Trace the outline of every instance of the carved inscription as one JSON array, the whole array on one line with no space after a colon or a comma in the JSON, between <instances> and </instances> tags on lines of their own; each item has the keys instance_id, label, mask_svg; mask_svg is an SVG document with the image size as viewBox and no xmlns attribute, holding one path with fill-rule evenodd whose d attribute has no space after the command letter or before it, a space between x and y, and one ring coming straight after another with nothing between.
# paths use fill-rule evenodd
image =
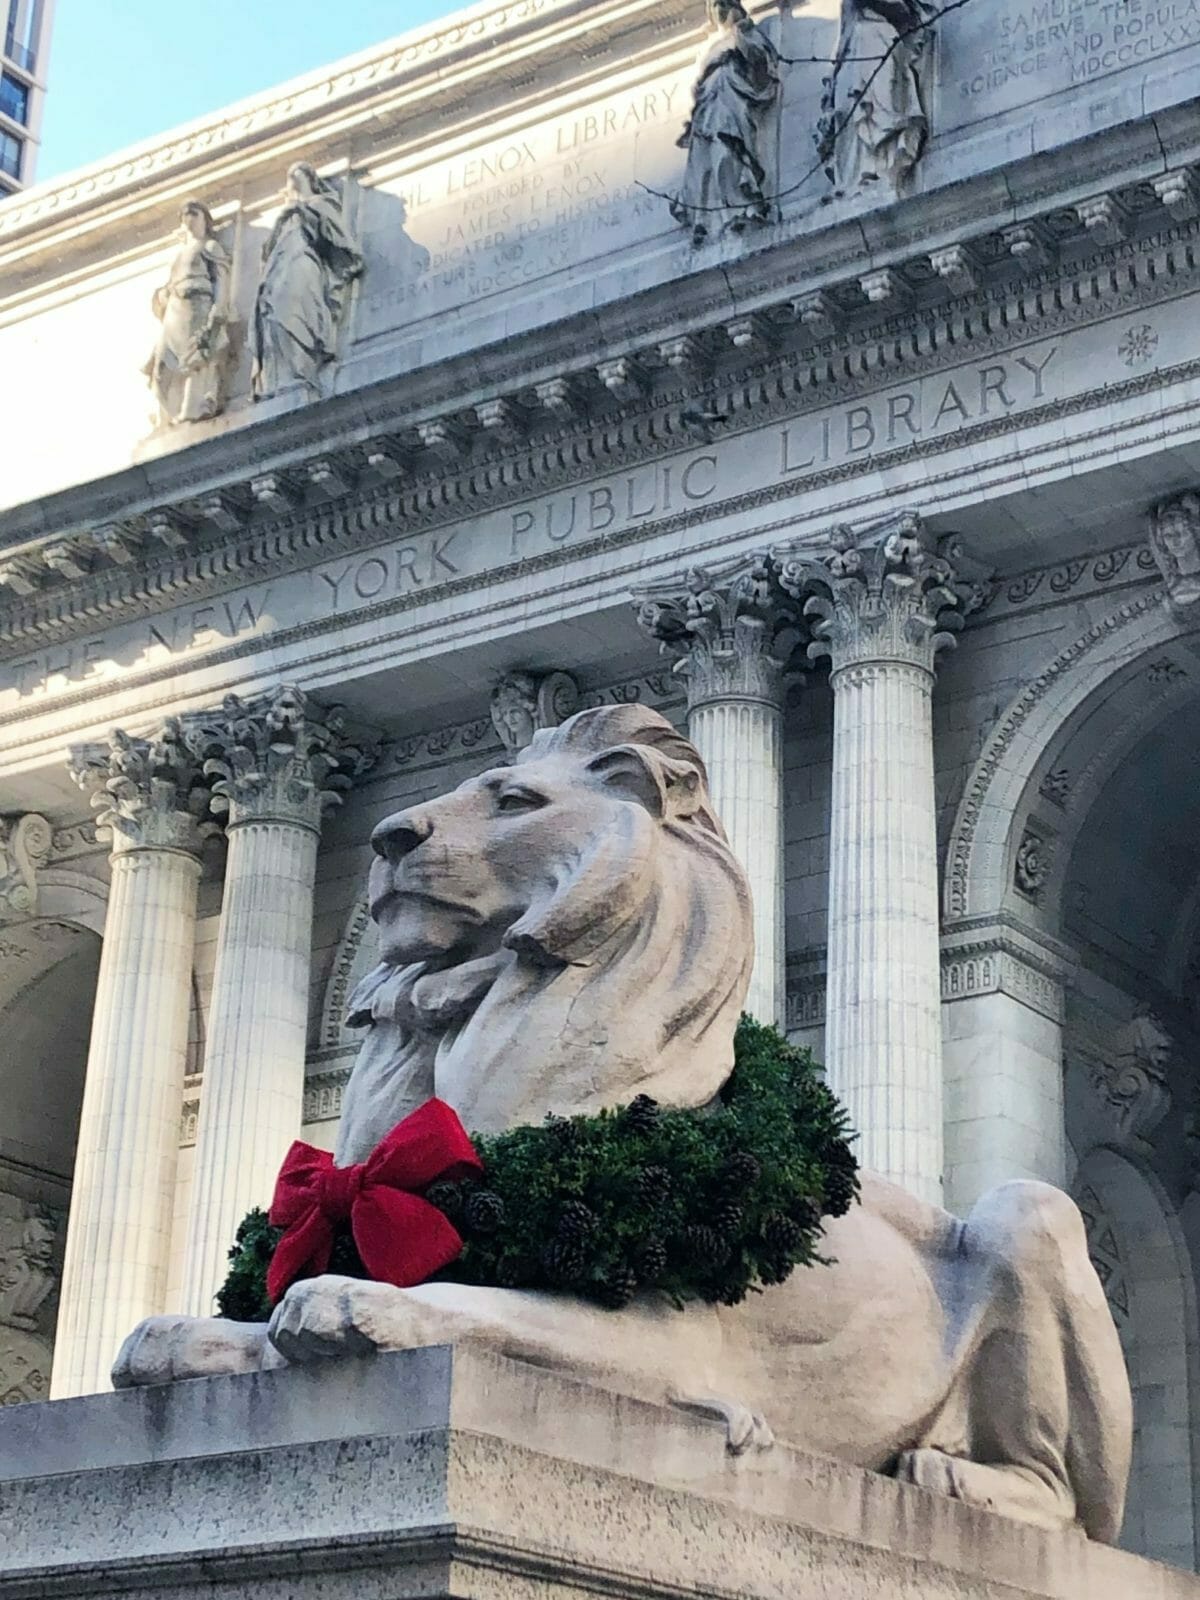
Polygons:
<instances>
[{"instance_id":1,"label":"carved inscription","mask_svg":"<svg viewBox=\"0 0 1200 1600\"><path fill-rule=\"evenodd\" d=\"M377 274L360 303L360 338L462 302L509 290L664 230L664 210L634 181L654 150L653 170L680 162L674 147L686 91L680 80L641 87L432 167L382 188L371 197L364 224L372 245L399 270ZM396 227L396 212L403 216L403 234Z\"/></svg>"},{"instance_id":2,"label":"carved inscription","mask_svg":"<svg viewBox=\"0 0 1200 1600\"><path fill-rule=\"evenodd\" d=\"M940 112L945 125L954 126L1001 112L1060 91L1165 57L1200 42L1200 0L1009 0L998 7L964 8L950 20L942 53Z\"/></svg>"}]
</instances>

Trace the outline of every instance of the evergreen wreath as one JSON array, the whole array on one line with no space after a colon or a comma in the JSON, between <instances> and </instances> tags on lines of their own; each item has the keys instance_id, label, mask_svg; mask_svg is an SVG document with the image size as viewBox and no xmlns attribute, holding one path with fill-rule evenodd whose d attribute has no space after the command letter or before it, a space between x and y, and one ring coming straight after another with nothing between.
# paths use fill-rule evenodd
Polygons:
<instances>
[{"instance_id":1,"label":"evergreen wreath","mask_svg":"<svg viewBox=\"0 0 1200 1600\"><path fill-rule=\"evenodd\" d=\"M679 1306L691 1298L734 1306L754 1289L784 1282L797 1266L815 1263L823 1216L842 1216L858 1195L858 1179L846 1114L806 1050L791 1045L774 1029L743 1016L735 1033L735 1067L713 1105L695 1110L665 1109L642 1094L622 1109L547 1121L473 1139L485 1171L481 1181L434 1183L424 1197L444 1212L464 1238L463 1252L438 1278L490 1286L563 1290L616 1310L641 1291L659 1291ZM216 1299L221 1316L259 1322L270 1316L265 1277L280 1231L257 1209L238 1228L228 1276ZM367 1277L348 1229L340 1229L329 1272Z\"/></svg>"}]
</instances>

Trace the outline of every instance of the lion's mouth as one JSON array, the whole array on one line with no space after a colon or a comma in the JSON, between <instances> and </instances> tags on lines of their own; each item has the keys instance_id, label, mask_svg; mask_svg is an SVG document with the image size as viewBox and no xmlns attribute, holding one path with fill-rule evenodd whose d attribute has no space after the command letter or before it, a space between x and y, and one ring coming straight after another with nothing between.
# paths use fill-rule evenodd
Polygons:
<instances>
[{"instance_id":1,"label":"lion's mouth","mask_svg":"<svg viewBox=\"0 0 1200 1600\"><path fill-rule=\"evenodd\" d=\"M450 910L459 916L477 922L482 920L478 911L472 906L445 894L410 885L391 887L370 902L370 916L377 922L381 922L394 913L401 903L427 905L442 911Z\"/></svg>"}]
</instances>

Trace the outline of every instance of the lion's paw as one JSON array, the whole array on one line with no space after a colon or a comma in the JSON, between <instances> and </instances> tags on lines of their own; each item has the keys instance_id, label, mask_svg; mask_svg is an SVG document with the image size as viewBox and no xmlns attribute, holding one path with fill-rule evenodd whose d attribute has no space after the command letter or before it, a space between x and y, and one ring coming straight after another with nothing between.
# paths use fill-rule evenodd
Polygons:
<instances>
[{"instance_id":1,"label":"lion's paw","mask_svg":"<svg viewBox=\"0 0 1200 1600\"><path fill-rule=\"evenodd\" d=\"M334 1275L327 1275L295 1283L277 1305L268 1326L268 1338L276 1350L290 1363L303 1363L330 1357L362 1356L380 1350L404 1349L424 1342L421 1337L422 1311L403 1290L387 1284Z\"/></svg>"},{"instance_id":2,"label":"lion's paw","mask_svg":"<svg viewBox=\"0 0 1200 1600\"><path fill-rule=\"evenodd\" d=\"M188 1378L254 1371L271 1364L265 1341L265 1325L235 1322L219 1318L197 1318L181 1316L156 1316L143 1320L123 1342L110 1375L114 1389L166 1384Z\"/></svg>"},{"instance_id":3,"label":"lion's paw","mask_svg":"<svg viewBox=\"0 0 1200 1600\"><path fill-rule=\"evenodd\" d=\"M894 1473L897 1479L970 1505L1053 1529L1069 1527L1075 1519L1075 1500L1067 1484L1050 1482L1031 1468L1014 1464L1000 1465L979 1463L931 1448L921 1448L901 1453Z\"/></svg>"},{"instance_id":4,"label":"lion's paw","mask_svg":"<svg viewBox=\"0 0 1200 1600\"><path fill-rule=\"evenodd\" d=\"M730 1454L739 1456L753 1450L771 1449L775 1442L773 1432L763 1416L738 1402L721 1396L710 1395L692 1396L676 1396L673 1403L676 1407L694 1414L723 1423L726 1431L726 1447Z\"/></svg>"}]
</instances>

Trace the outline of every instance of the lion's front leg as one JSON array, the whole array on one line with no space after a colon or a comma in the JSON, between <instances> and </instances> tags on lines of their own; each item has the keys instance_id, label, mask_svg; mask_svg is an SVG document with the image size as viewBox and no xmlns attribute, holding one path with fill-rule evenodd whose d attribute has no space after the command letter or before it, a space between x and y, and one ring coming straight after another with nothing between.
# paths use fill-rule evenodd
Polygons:
<instances>
[{"instance_id":1,"label":"lion's front leg","mask_svg":"<svg viewBox=\"0 0 1200 1600\"><path fill-rule=\"evenodd\" d=\"M162 1315L145 1319L124 1340L110 1375L115 1389L165 1384L183 1379L250 1372L281 1365L281 1359L267 1341L267 1323L240 1323L225 1319Z\"/></svg>"},{"instance_id":2,"label":"lion's front leg","mask_svg":"<svg viewBox=\"0 0 1200 1600\"><path fill-rule=\"evenodd\" d=\"M759 1396L727 1402L718 1398L728 1391L720 1321L711 1306L694 1305L681 1310L649 1300L612 1313L567 1295L437 1282L406 1290L364 1280L329 1275L294 1284L277 1307L268 1329L273 1347L291 1363L448 1343L473 1343L501 1355L538 1364L659 1405L682 1405L725 1420L733 1448L764 1443L770 1435L758 1415Z\"/></svg>"}]
</instances>

